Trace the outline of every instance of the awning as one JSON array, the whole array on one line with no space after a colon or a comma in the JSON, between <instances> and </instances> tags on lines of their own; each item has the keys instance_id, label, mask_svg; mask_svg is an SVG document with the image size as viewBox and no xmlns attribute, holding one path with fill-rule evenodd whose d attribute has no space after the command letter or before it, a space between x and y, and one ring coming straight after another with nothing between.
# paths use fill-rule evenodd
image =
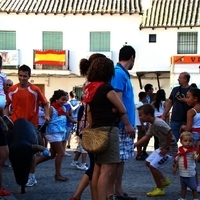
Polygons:
<instances>
[{"instance_id":1,"label":"awning","mask_svg":"<svg viewBox=\"0 0 200 200\"><path fill-rule=\"evenodd\" d=\"M140 72L136 72L136 76L137 75L140 87L141 90L143 87L142 82L142 78L148 78L145 76L148 75L152 74L152 75L151 77L147 77L153 79L155 79L153 78L157 79L158 89L161 89L160 85L160 81L161 75L168 73L167 74L171 73L169 72L171 71L148 71L146 72L142 71L138 71ZM169 76L163 76L165 77L161 77L164 78L169 78Z\"/></svg>"}]
</instances>

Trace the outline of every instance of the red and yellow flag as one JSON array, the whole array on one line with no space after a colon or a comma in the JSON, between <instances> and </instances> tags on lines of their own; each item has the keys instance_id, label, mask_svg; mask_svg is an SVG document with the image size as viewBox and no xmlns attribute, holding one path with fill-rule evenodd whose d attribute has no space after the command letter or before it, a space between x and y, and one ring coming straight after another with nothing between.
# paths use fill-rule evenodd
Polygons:
<instances>
[{"instance_id":1,"label":"red and yellow flag","mask_svg":"<svg viewBox=\"0 0 200 200\"><path fill-rule=\"evenodd\" d=\"M65 50L58 51L54 50L35 50L35 57L34 64L51 65L64 66L66 62L66 54Z\"/></svg>"}]
</instances>

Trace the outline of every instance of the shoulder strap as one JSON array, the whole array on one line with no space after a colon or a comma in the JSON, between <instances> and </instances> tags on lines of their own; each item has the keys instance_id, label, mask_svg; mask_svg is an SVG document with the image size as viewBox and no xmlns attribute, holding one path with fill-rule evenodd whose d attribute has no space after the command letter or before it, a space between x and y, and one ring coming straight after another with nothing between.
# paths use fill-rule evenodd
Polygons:
<instances>
[{"instance_id":1,"label":"shoulder strap","mask_svg":"<svg viewBox=\"0 0 200 200\"><path fill-rule=\"evenodd\" d=\"M192 108L192 111L193 109L196 114L197 114L197 113L196 109Z\"/></svg>"},{"instance_id":2,"label":"shoulder strap","mask_svg":"<svg viewBox=\"0 0 200 200\"><path fill-rule=\"evenodd\" d=\"M86 102L85 109L85 114L84 125L84 129L86 127L87 115L87 104Z\"/></svg>"}]
</instances>

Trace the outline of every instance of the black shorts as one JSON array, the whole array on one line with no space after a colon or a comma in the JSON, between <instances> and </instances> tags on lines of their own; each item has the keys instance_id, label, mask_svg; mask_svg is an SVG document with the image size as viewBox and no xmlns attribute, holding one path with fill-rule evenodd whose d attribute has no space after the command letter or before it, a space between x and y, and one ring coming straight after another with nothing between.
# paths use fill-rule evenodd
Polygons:
<instances>
[{"instance_id":1,"label":"black shorts","mask_svg":"<svg viewBox=\"0 0 200 200\"><path fill-rule=\"evenodd\" d=\"M92 180L93 170L94 172L94 167L95 163L94 154L88 153L90 160L90 165L88 169L89 170L86 170L85 174L88 175L90 182Z\"/></svg>"},{"instance_id":2,"label":"black shorts","mask_svg":"<svg viewBox=\"0 0 200 200\"><path fill-rule=\"evenodd\" d=\"M47 124L42 124L44 125L38 125L38 129L41 133L45 133L46 131Z\"/></svg>"},{"instance_id":3,"label":"black shorts","mask_svg":"<svg viewBox=\"0 0 200 200\"><path fill-rule=\"evenodd\" d=\"M7 136L1 129L0 127L0 146L4 146L8 145L7 138Z\"/></svg>"}]
</instances>

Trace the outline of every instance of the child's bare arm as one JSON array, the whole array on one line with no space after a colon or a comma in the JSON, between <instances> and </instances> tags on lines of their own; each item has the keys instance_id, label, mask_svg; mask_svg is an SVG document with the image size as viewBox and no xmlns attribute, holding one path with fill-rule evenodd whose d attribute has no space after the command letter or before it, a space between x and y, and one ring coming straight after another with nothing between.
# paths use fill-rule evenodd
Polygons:
<instances>
[{"instance_id":1,"label":"child's bare arm","mask_svg":"<svg viewBox=\"0 0 200 200\"><path fill-rule=\"evenodd\" d=\"M178 163L177 158L174 159L173 168L173 174L176 174L176 172L178 168Z\"/></svg>"},{"instance_id":2,"label":"child's bare arm","mask_svg":"<svg viewBox=\"0 0 200 200\"><path fill-rule=\"evenodd\" d=\"M193 123L193 119L196 114L194 110L192 109L191 109L187 111L187 124L186 125L182 125L180 128L180 131L178 132L182 133L184 131L191 131Z\"/></svg>"},{"instance_id":3,"label":"child's bare arm","mask_svg":"<svg viewBox=\"0 0 200 200\"><path fill-rule=\"evenodd\" d=\"M198 161L200 160L199 153L198 155L196 151L194 154L194 159Z\"/></svg>"},{"instance_id":4,"label":"child's bare arm","mask_svg":"<svg viewBox=\"0 0 200 200\"><path fill-rule=\"evenodd\" d=\"M147 135L144 136L139 140L135 143L134 142L134 147L140 146L149 140L151 138Z\"/></svg>"}]
</instances>

